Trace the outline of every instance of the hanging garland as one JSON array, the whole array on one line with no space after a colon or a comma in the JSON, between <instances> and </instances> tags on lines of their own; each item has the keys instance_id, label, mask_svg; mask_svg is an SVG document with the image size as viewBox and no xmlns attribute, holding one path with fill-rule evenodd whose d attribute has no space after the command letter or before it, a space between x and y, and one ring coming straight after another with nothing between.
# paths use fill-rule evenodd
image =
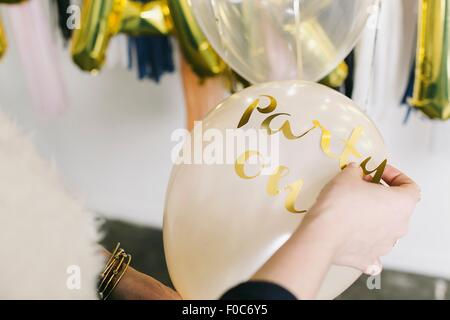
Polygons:
<instances>
[{"instance_id":1,"label":"hanging garland","mask_svg":"<svg viewBox=\"0 0 450 320\"><path fill-rule=\"evenodd\" d=\"M82 7L81 18L81 28L74 31L72 42L71 51L74 62L84 71L97 71L102 68L111 38L121 33L136 37L145 36L167 36L176 32L182 51L193 69L202 77L217 75L221 74L225 69L225 64L208 44L205 37L196 23L188 4L186 0L167 1L155 1L145 2L124 0L119 1L85 0ZM135 38L129 42L131 47L149 53L149 44L145 44ZM148 73L149 66L145 63L139 75L143 77ZM160 48L168 49L169 45L166 40L159 39Z\"/></svg>"},{"instance_id":2,"label":"hanging garland","mask_svg":"<svg viewBox=\"0 0 450 320\"><path fill-rule=\"evenodd\" d=\"M169 36L176 35L180 48L187 62L200 79L220 75L227 74L227 66L212 48L193 16L188 0L122 0L118 1L84 0L81 7L81 27L73 31L66 25L70 15L68 8L71 4L71 0L54 0L58 14L59 27L65 40L72 39L71 52L74 61L83 71L99 71L104 64L111 39L120 33L128 36L128 67L137 69L139 79L149 78L158 82L163 74L174 70L173 54ZM420 0L419 33L417 47L416 67L404 99L414 108L421 111L430 118L446 120L450 117L450 99L448 91L449 75L447 65L449 49L450 26L448 22L450 15L450 0ZM325 78L320 82L351 95L353 88L353 69L354 59L352 54ZM4 56L8 46L8 41L0 20L0 57ZM13 4L26 3L27 0L0 0L4 4ZM54 109L45 105L44 108Z\"/></svg>"}]
</instances>

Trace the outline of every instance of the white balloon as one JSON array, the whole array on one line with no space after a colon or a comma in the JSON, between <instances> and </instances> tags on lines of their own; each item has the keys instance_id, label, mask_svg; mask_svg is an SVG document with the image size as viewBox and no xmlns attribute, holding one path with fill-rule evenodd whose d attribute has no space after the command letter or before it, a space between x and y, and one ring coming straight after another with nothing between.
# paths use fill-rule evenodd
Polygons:
<instances>
[{"instance_id":1,"label":"white balloon","mask_svg":"<svg viewBox=\"0 0 450 320\"><path fill-rule=\"evenodd\" d=\"M239 123L245 123L240 130L259 129L264 120L273 116L270 128L274 130L288 121L294 134L309 132L300 139L290 140L280 132L273 135L279 139L279 147L270 155L278 156L280 165L287 167L290 171L279 180L279 194L268 193L268 177L262 174L245 180L237 169L234 156L232 163L220 164L179 164L174 166L167 194L164 221L164 242L167 262L172 281L184 299L215 299L233 286L248 279L291 235L301 222L304 215L292 213L286 201L289 192L284 187L301 179L304 185L294 203L294 210L310 209L324 185L340 172L342 165L350 161L361 162L370 157L368 169L375 169L388 157L382 137L370 119L359 110L350 99L322 85L298 81L259 84L238 93L222 103L206 117L202 124L205 135L208 130L226 135L228 129L236 129ZM333 266L319 293L319 299L331 299L340 294L359 277L360 272L353 269ZM245 166L246 175L256 174L261 168L259 163ZM260 109L253 109L246 123L242 120L246 110L254 101ZM343 150L349 150L351 136L357 151L346 158ZM331 135L331 145L329 149L323 144L326 128ZM276 108L270 112L264 109L271 100L277 103ZM202 151L206 151L215 141L202 144ZM199 137L192 136L186 143L192 142ZM314 125L318 121L324 129Z\"/></svg>"},{"instance_id":2,"label":"white balloon","mask_svg":"<svg viewBox=\"0 0 450 320\"><path fill-rule=\"evenodd\" d=\"M248 0L191 0L192 8L198 21L209 41L222 58L238 73L252 83L260 83L270 81L302 79L312 81L317 81L323 78L335 68L350 53L362 31L375 0L266 0L262 1ZM301 69L296 67L302 65Z\"/></svg>"}]
</instances>

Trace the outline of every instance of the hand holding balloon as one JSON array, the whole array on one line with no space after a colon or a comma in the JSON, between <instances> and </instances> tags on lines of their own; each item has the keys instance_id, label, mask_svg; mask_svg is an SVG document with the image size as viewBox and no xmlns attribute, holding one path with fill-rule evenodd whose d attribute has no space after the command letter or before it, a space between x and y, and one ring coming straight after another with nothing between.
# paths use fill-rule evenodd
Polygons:
<instances>
[{"instance_id":1,"label":"hand holding balloon","mask_svg":"<svg viewBox=\"0 0 450 320\"><path fill-rule=\"evenodd\" d=\"M314 299L328 269L331 264L353 267L370 274L381 271L380 257L390 252L396 241L407 233L408 222L413 211L420 198L419 188L412 180L395 168L388 166L384 172L383 179L390 187L386 187L365 181L362 170L355 164L348 167L327 185L320 194L316 203L293 235L254 276L253 279L274 282L290 290L301 299Z\"/></svg>"},{"instance_id":2,"label":"hand holding balloon","mask_svg":"<svg viewBox=\"0 0 450 320\"><path fill-rule=\"evenodd\" d=\"M294 81L270 83L255 86L239 92L223 102L204 119L202 127L218 134L217 140L198 145L198 161L214 147L218 146L215 155L226 155L225 159L220 158L216 164L203 161L182 163L174 167L167 194L164 222L164 246L170 274L175 287L185 299L216 299L228 288L251 277L292 235L305 216L302 212L311 210L322 188L339 173L343 167L351 162L359 162L368 175L372 170L374 183L381 178L388 156L382 137L372 122L349 99L335 91L318 84ZM359 270L334 265L329 270L317 297L321 299L332 299L341 293L361 275ZM244 143L242 150L219 142L235 141L227 138L227 132L238 130L249 133L254 132L264 141L277 136L278 147L267 148L268 143L253 145ZM187 139L185 155L192 154L190 146L195 146L205 139L193 129L193 139Z\"/></svg>"},{"instance_id":3,"label":"hand holding balloon","mask_svg":"<svg viewBox=\"0 0 450 320\"><path fill-rule=\"evenodd\" d=\"M397 169L391 166L387 166L382 177L389 187L376 184L368 183L362 179L362 172L356 165L348 168L324 188L318 199L312 211L323 212L322 216L312 215L304 221L312 221L316 219L335 220L334 225L338 225L339 221L346 219L348 223L342 225L342 233L336 235L339 239L334 263L338 265L351 266L367 273L371 273L368 267L379 264L379 257L387 254L398 240L407 234L409 220L417 204L420 200L420 190L416 183Z\"/></svg>"}]
</instances>

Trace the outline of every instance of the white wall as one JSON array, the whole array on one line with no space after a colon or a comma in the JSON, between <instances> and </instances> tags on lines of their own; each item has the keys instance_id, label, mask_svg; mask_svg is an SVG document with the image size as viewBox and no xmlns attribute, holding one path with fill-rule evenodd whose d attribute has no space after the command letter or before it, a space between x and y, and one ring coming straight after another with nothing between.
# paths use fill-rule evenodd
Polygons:
<instances>
[{"instance_id":1,"label":"white wall","mask_svg":"<svg viewBox=\"0 0 450 320\"><path fill-rule=\"evenodd\" d=\"M89 208L111 217L124 219L149 225L160 226L162 222L163 202L166 186L171 167L170 154L171 147L170 136L172 130L185 126L185 114L181 83L178 74L166 75L160 86L148 81L138 81L135 73L120 68L104 70L100 75L93 77L78 70L71 60L67 50L60 51L71 104L69 110L60 117L50 119L42 116L32 108L31 99L27 92L26 82L13 39L9 39L11 44L8 53L0 63L0 104L5 112L32 135L35 142L42 155L54 161L57 167L62 173L68 185L74 193L84 200Z\"/></svg>"},{"instance_id":2,"label":"white wall","mask_svg":"<svg viewBox=\"0 0 450 320\"><path fill-rule=\"evenodd\" d=\"M161 226L165 190L170 170L170 134L173 130L184 126L185 116L180 80L177 74L165 77L161 85L137 81L135 73L120 69L106 70L95 78L81 72L73 65L66 50L61 52L66 80L70 95L71 107L63 116L53 119L46 119L33 111L14 43L10 40L11 47L6 57L0 64L0 102L5 112L17 120L18 124L31 133L38 148L43 156L54 161L71 190L85 200L87 207L108 216L155 226ZM385 259L387 266L399 269L450 277L450 123L433 123L416 115L407 126L402 125L404 110L396 106L390 106L384 115L376 119L392 154L392 162L404 170L419 182L423 190L423 199L412 222L410 235L400 242L392 254Z\"/></svg>"},{"instance_id":3,"label":"white wall","mask_svg":"<svg viewBox=\"0 0 450 320\"><path fill-rule=\"evenodd\" d=\"M412 220L409 235L400 241L393 252L384 260L387 266L402 270L407 270L450 278L450 144L450 122L434 122L424 118L418 113L414 115L407 125L402 124L406 110L397 106L391 106L382 117L378 117L376 122L384 136L391 155L391 163L400 168L417 181L422 190L422 199Z\"/></svg>"}]
</instances>

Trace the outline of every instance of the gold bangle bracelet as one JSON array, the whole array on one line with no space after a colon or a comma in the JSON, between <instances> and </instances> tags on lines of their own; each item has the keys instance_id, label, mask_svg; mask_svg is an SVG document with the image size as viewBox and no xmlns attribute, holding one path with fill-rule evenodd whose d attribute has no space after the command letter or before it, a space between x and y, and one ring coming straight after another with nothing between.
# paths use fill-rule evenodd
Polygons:
<instances>
[{"instance_id":1,"label":"gold bangle bracelet","mask_svg":"<svg viewBox=\"0 0 450 320\"><path fill-rule=\"evenodd\" d=\"M111 256L107 262L106 267L100 275L99 285L97 290L99 299L103 300L107 300L118 284L123 277L129 266L131 262L131 255L126 253L124 249L120 248L120 243L118 243L115 248Z\"/></svg>"}]
</instances>

